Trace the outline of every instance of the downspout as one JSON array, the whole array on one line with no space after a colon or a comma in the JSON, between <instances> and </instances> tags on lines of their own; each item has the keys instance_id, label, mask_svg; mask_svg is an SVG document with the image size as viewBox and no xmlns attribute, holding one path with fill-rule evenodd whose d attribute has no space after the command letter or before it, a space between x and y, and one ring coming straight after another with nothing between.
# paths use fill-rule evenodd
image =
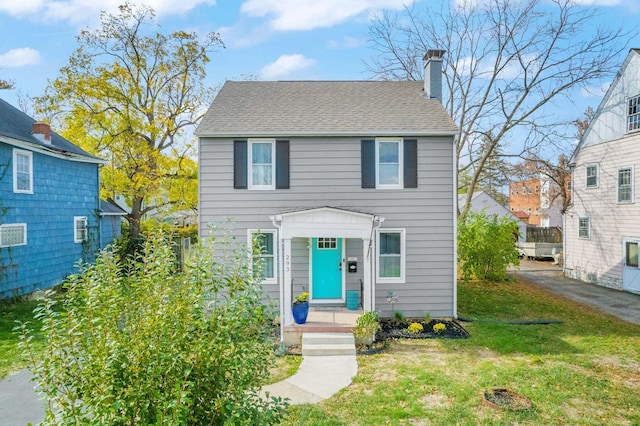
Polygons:
<instances>
[{"instance_id":1,"label":"downspout","mask_svg":"<svg viewBox=\"0 0 640 426\"><path fill-rule=\"evenodd\" d=\"M368 255L371 259L370 264L370 271L371 283L369 284L371 293L371 312L375 312L375 295L376 269L376 262L377 260L375 255L372 255L372 247L374 244L376 232L381 226L385 219L385 218L378 215L374 215L372 219L372 227L370 239L369 244L369 248Z\"/></svg>"},{"instance_id":2,"label":"downspout","mask_svg":"<svg viewBox=\"0 0 640 426\"><path fill-rule=\"evenodd\" d=\"M273 224L277 229L279 253L277 264L277 270L280 298L279 302L280 320L280 345L279 350L283 355L285 351L284 336L284 318L285 314L284 309L284 283L283 270L284 272L283 258L282 254L284 250L281 228L281 223L278 223L278 216L269 216Z\"/></svg>"}]
</instances>

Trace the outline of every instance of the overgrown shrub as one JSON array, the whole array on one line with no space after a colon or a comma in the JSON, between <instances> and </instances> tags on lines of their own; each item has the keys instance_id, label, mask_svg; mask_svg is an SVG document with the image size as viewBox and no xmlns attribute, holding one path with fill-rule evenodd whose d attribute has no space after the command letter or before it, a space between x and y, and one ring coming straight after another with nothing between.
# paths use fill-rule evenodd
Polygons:
<instances>
[{"instance_id":1,"label":"overgrown shrub","mask_svg":"<svg viewBox=\"0 0 640 426\"><path fill-rule=\"evenodd\" d=\"M508 264L519 265L518 254L515 241L518 230L517 221L495 215L488 215L484 212L477 213L469 211L464 220L460 220L458 224L458 264L462 272L464 279L473 279L497 281L504 281L508 279L507 270Z\"/></svg>"},{"instance_id":2,"label":"overgrown shrub","mask_svg":"<svg viewBox=\"0 0 640 426\"><path fill-rule=\"evenodd\" d=\"M125 273L113 251L104 251L94 265L84 265L80 274L69 279L62 309L55 309L55 299L47 297L37 309L37 316L42 322L47 347L40 358L31 350L29 333L23 325L23 347L31 359L37 383L49 402L45 424L173 425L276 424L280 422L286 406L280 399L261 400L258 395L259 388L266 383L274 355L264 314L266 307L260 302L261 288L253 278L244 252L232 248L226 241L215 241L216 247L195 248L183 272L177 272L168 236L147 237L141 254ZM223 257L216 260L210 254L214 251Z\"/></svg>"}]
</instances>

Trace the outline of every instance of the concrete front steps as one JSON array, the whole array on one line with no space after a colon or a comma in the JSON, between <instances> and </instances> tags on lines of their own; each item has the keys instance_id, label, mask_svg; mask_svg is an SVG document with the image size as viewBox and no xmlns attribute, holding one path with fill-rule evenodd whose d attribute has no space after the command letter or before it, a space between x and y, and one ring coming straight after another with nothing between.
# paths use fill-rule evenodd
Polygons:
<instances>
[{"instance_id":1,"label":"concrete front steps","mask_svg":"<svg viewBox=\"0 0 640 426\"><path fill-rule=\"evenodd\" d=\"M303 357L310 356L335 356L356 355L354 335L352 333L338 332L304 332L302 336L302 353Z\"/></svg>"}]
</instances>

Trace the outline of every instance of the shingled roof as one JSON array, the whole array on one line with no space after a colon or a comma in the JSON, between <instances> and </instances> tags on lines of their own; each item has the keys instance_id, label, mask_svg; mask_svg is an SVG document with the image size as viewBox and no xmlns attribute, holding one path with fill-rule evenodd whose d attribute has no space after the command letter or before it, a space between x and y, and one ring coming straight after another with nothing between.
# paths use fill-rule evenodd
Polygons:
<instances>
[{"instance_id":1,"label":"shingled roof","mask_svg":"<svg viewBox=\"0 0 640 426\"><path fill-rule=\"evenodd\" d=\"M416 81L226 81L196 130L196 134L201 137L302 136L390 136L451 135L456 133L457 128L438 100L426 98L423 89L423 82Z\"/></svg>"},{"instance_id":2,"label":"shingled roof","mask_svg":"<svg viewBox=\"0 0 640 426\"><path fill-rule=\"evenodd\" d=\"M60 154L67 155L71 154L84 157L93 162L103 162L97 157L93 156L56 133L51 131L51 144L46 144L42 141L32 134L32 126L37 121L0 98L0 141L8 142L12 139L37 145ZM3 140L3 136L10 140Z\"/></svg>"}]
</instances>

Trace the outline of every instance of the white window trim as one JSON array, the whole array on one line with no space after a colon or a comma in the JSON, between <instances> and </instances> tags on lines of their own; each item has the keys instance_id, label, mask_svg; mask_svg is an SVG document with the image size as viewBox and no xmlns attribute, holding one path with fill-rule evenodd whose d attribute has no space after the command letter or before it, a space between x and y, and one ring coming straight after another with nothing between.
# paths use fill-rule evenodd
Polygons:
<instances>
[{"instance_id":1,"label":"white window trim","mask_svg":"<svg viewBox=\"0 0 640 426\"><path fill-rule=\"evenodd\" d=\"M23 229L23 235L24 233L23 240L24 242L21 244L17 244L11 245L7 244L3 244L1 238L1 232L0 235L0 247L14 247L27 245L27 224L25 223L10 223L6 224L2 224L0 225L0 229L5 228L21 226Z\"/></svg>"},{"instance_id":2,"label":"white window trim","mask_svg":"<svg viewBox=\"0 0 640 426\"><path fill-rule=\"evenodd\" d=\"M247 171L248 175L248 190L275 190L276 182L276 141L272 138L250 138L248 141L247 159L248 169ZM267 143L271 143L272 174L271 185L253 185L253 163L252 146L257 143L262 144Z\"/></svg>"},{"instance_id":3,"label":"white window trim","mask_svg":"<svg viewBox=\"0 0 640 426\"><path fill-rule=\"evenodd\" d=\"M403 150L404 146L404 142L402 138L376 138L375 143L375 171L376 189L404 189L404 184L403 180L404 174L404 155ZM398 184L379 184L379 146L381 142L393 142L398 143Z\"/></svg>"},{"instance_id":4,"label":"white window trim","mask_svg":"<svg viewBox=\"0 0 640 426\"><path fill-rule=\"evenodd\" d=\"M600 164L596 163L585 164L585 188L598 188L599 186L600 174L599 165ZM592 186L588 185L588 177L587 172L589 167L595 167L596 169L596 184Z\"/></svg>"},{"instance_id":5,"label":"white window trim","mask_svg":"<svg viewBox=\"0 0 640 426\"><path fill-rule=\"evenodd\" d=\"M626 106L626 129L627 133L631 133L638 132L640 131L640 127L639 127L635 129L629 129L629 120L631 116L631 114L629 114L629 101L635 98L638 103L637 107L636 108L640 111L640 94L635 96L632 96L628 98L627 97ZM640 115L640 112L638 112L637 113L632 115L636 115L634 116Z\"/></svg>"},{"instance_id":6,"label":"white window trim","mask_svg":"<svg viewBox=\"0 0 640 426\"><path fill-rule=\"evenodd\" d=\"M618 204L630 204L634 203L635 199L634 180L635 182L634 175L635 175L634 166L627 166L625 167L619 167L616 172L616 200ZM631 199L627 201L620 201L619 188L620 190L619 172L622 170L626 170L630 170L630 179L631 195Z\"/></svg>"},{"instance_id":7,"label":"white window trim","mask_svg":"<svg viewBox=\"0 0 640 426\"><path fill-rule=\"evenodd\" d=\"M74 216L73 226L74 232L74 243L83 243L83 242L88 240L88 224L87 217L85 216ZM85 230L85 234L84 238L79 238L77 224L79 221L83 221L84 223Z\"/></svg>"},{"instance_id":8,"label":"white window trim","mask_svg":"<svg viewBox=\"0 0 640 426\"><path fill-rule=\"evenodd\" d=\"M268 233L273 234L273 240L274 276L270 278L265 278L262 282L262 284L278 284L278 267L279 263L278 252L279 241L276 229L247 229L247 244L249 252L250 260L252 255L252 248L253 234L266 234ZM252 266L254 262L250 261L249 266L252 273Z\"/></svg>"},{"instance_id":9,"label":"white window trim","mask_svg":"<svg viewBox=\"0 0 640 426\"><path fill-rule=\"evenodd\" d=\"M590 240L591 238L591 221L589 216L583 216L578 218L578 238L584 240ZM580 235L580 220L583 219L587 219L588 221L587 236L585 237Z\"/></svg>"},{"instance_id":10,"label":"white window trim","mask_svg":"<svg viewBox=\"0 0 640 426\"><path fill-rule=\"evenodd\" d=\"M402 284L405 283L406 255L406 230L403 228L385 228L376 230L376 281L380 283L398 283ZM380 233L401 233L401 248L400 246L401 254L400 277L380 277Z\"/></svg>"},{"instance_id":11,"label":"white window trim","mask_svg":"<svg viewBox=\"0 0 640 426\"><path fill-rule=\"evenodd\" d=\"M17 149L13 149L13 189L14 193L33 194L33 152L29 151ZM29 160L29 190L18 189L18 181L17 158L18 154L19 155L27 156Z\"/></svg>"}]
</instances>

